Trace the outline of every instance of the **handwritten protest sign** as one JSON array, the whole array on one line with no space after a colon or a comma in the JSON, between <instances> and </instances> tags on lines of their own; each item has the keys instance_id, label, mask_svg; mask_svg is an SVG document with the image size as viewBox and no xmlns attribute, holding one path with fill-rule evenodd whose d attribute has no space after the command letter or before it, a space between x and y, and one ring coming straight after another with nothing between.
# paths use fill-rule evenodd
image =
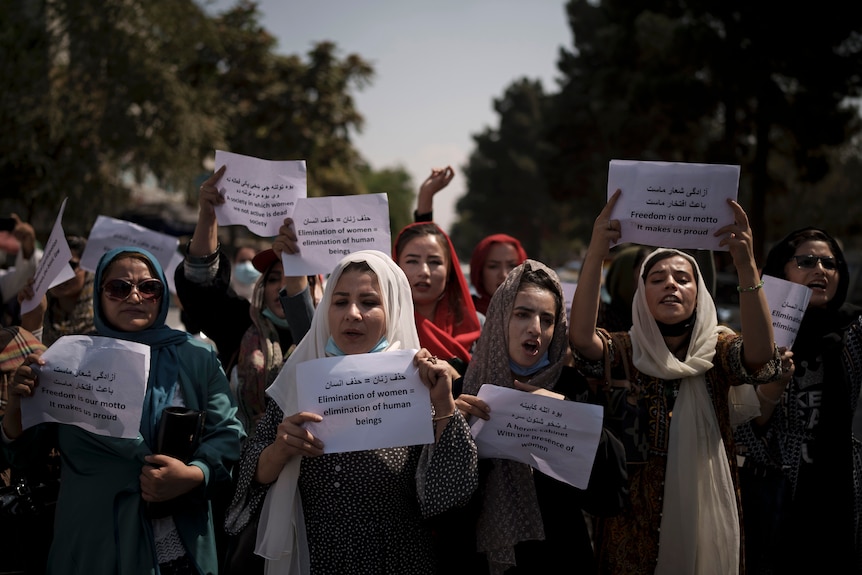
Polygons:
<instances>
[{"instance_id":1,"label":"handwritten protest sign","mask_svg":"<svg viewBox=\"0 0 862 575\"><path fill-rule=\"evenodd\" d=\"M762 279L764 283L763 288L770 310L772 320L774 340L777 346L792 349L803 317L807 308L812 292L807 286L769 275L764 275Z\"/></svg>"},{"instance_id":2,"label":"handwritten protest sign","mask_svg":"<svg viewBox=\"0 0 862 575\"><path fill-rule=\"evenodd\" d=\"M721 238L713 234L723 226L733 223L734 214L726 199L737 199L740 167L733 165L612 160L609 167L608 198L619 188L622 192L611 215L611 219L619 219L621 226L621 241L653 246L720 251L727 251L727 247L718 246Z\"/></svg>"},{"instance_id":3,"label":"handwritten protest sign","mask_svg":"<svg viewBox=\"0 0 862 575\"><path fill-rule=\"evenodd\" d=\"M220 192L225 197L225 203L215 207L216 216L220 225L243 225L256 235L263 237L276 236L285 218L291 216L298 198L307 196L307 175L305 160L272 161L216 150L215 167L225 166L226 170L217 184Z\"/></svg>"},{"instance_id":4,"label":"handwritten protest sign","mask_svg":"<svg viewBox=\"0 0 862 575\"><path fill-rule=\"evenodd\" d=\"M48 240L43 251L43 255L34 274L33 288L34 294L33 298L22 300L21 305L21 315L25 314L35 309L49 289L76 276L69 263L72 255L62 227L62 217L66 206L67 198L62 203Z\"/></svg>"},{"instance_id":5,"label":"handwritten protest sign","mask_svg":"<svg viewBox=\"0 0 862 575\"><path fill-rule=\"evenodd\" d=\"M170 235L155 231L135 223L102 215L99 215L91 229L80 263L81 267L89 271L96 271L98 263L103 254L118 247L131 246L147 250L155 256L164 270L168 270L180 244L178 238Z\"/></svg>"},{"instance_id":6,"label":"handwritten protest sign","mask_svg":"<svg viewBox=\"0 0 862 575\"><path fill-rule=\"evenodd\" d=\"M486 383L480 387L478 394L491 408L490 420L476 419L471 425L471 432L477 445L479 457L507 459L525 463L547 475L582 489L587 487L601 432L603 413L601 406L558 399Z\"/></svg>"},{"instance_id":7,"label":"handwritten protest sign","mask_svg":"<svg viewBox=\"0 0 862 575\"><path fill-rule=\"evenodd\" d=\"M302 198L297 201L293 216L300 252L296 254L281 254L285 275L296 276L330 272L344 255L360 250L373 249L387 254L391 253L391 237L388 198L386 193L345 196L332 196L316 198Z\"/></svg>"},{"instance_id":8,"label":"handwritten protest sign","mask_svg":"<svg viewBox=\"0 0 862 575\"><path fill-rule=\"evenodd\" d=\"M324 442L324 453L332 453L434 443L429 390L420 380L417 368L413 366L413 358L418 350L399 350L383 353L372 353L323 358L300 363L296 373L299 410L320 414L324 420L306 424L307 429Z\"/></svg>"},{"instance_id":9,"label":"handwritten protest sign","mask_svg":"<svg viewBox=\"0 0 862 575\"><path fill-rule=\"evenodd\" d=\"M74 425L98 435L132 439L139 435L140 422L150 363L150 346L134 342L99 336L72 335L61 337L41 355L47 363L39 368L38 384L32 396L22 400L22 427L27 428L42 422L52 422Z\"/></svg>"}]
</instances>

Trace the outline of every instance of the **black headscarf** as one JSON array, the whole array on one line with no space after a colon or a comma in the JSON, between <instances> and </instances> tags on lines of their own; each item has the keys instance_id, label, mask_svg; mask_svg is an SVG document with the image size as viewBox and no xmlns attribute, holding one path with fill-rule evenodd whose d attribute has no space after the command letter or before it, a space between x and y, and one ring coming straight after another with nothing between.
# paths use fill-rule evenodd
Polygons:
<instances>
[{"instance_id":1,"label":"black headscarf","mask_svg":"<svg viewBox=\"0 0 862 575\"><path fill-rule=\"evenodd\" d=\"M845 331L862 312L862 308L846 303L849 283L849 271L846 259L838 241L821 228L807 227L792 231L769 251L762 274L785 279L785 266L795 253L798 246L808 241L821 241L829 244L836 261L839 281L835 296L823 307L808 306L792 349L796 368L795 377L802 377L807 367L822 361L823 379L820 419L815 433L817 449L812 472L801 491L797 490L797 509L808 515L809 525L824 525L828 522L837 528L827 530L831 535L820 542L830 548L826 556L847 558L847 550L852 549L853 519L852 410L851 386L844 368L843 356Z\"/></svg>"}]
</instances>

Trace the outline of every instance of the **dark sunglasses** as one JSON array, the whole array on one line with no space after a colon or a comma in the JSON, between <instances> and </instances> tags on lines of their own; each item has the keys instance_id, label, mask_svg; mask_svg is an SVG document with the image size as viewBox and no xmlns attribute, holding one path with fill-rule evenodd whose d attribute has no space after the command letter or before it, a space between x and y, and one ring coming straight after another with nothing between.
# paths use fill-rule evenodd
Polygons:
<instances>
[{"instance_id":1,"label":"dark sunglasses","mask_svg":"<svg viewBox=\"0 0 862 575\"><path fill-rule=\"evenodd\" d=\"M837 263L834 257L817 256L809 254L810 255L796 255L791 257L791 259L795 259L797 267L800 269L814 269L819 262L825 270L837 270Z\"/></svg>"},{"instance_id":2,"label":"dark sunglasses","mask_svg":"<svg viewBox=\"0 0 862 575\"><path fill-rule=\"evenodd\" d=\"M120 279L114 279L105 283L102 288L105 295L111 299L122 301L126 300L131 294L133 289L136 289L141 298L145 300L157 300L161 298L164 293L164 286L160 280L156 279L148 279L136 284Z\"/></svg>"}]
</instances>

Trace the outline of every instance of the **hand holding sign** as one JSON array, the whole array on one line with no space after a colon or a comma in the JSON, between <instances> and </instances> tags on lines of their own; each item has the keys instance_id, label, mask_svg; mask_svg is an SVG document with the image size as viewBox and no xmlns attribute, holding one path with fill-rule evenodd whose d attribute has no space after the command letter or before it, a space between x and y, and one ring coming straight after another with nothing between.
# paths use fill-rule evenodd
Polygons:
<instances>
[{"instance_id":1,"label":"hand holding sign","mask_svg":"<svg viewBox=\"0 0 862 575\"><path fill-rule=\"evenodd\" d=\"M734 214L727 208L726 199L737 199L740 166L728 165L612 160L609 167L608 198L619 188L623 193L611 217L621 222L620 230L623 241L657 246L725 251L712 234L719 228L731 222Z\"/></svg>"}]
</instances>

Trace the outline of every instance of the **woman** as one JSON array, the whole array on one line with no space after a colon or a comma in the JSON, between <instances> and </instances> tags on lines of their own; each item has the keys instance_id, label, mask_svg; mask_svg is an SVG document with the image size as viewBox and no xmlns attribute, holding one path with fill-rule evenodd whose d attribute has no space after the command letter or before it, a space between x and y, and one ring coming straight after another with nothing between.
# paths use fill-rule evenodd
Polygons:
<instances>
[{"instance_id":1,"label":"woman","mask_svg":"<svg viewBox=\"0 0 862 575\"><path fill-rule=\"evenodd\" d=\"M323 421L321 416L297 410L296 367L302 361L336 355L382 352L419 347L407 281L402 271L387 255L366 249L345 256L333 270L309 333L286 362L283 373L267 391L272 399L255 435L244 447L237 492L228 514L228 532L238 533L263 504L259 521L257 553L267 558L267 573L344 573L377 574L393 573L434 574L436 565L431 537L423 518L467 501L477 484L476 448L464 418L454 407L449 369L425 350L420 350L413 360L430 392L434 413L435 444L324 454L322 442L303 427L303 423Z\"/></svg>"},{"instance_id":2,"label":"woman","mask_svg":"<svg viewBox=\"0 0 862 575\"><path fill-rule=\"evenodd\" d=\"M513 269L527 259L527 255L521 243L515 238L506 234L492 234L482 239L475 247L470 262L470 280L476 292L472 297L475 307L479 313L486 314L491 297Z\"/></svg>"},{"instance_id":3,"label":"woman","mask_svg":"<svg viewBox=\"0 0 862 575\"><path fill-rule=\"evenodd\" d=\"M256 424L265 411L265 388L271 384L294 347L308 330L314 310L307 276L284 276L280 254L283 250L292 253L296 250L296 239L290 218L285 220L271 248L257 252L251 260L253 268L260 274L254 285L251 301L239 296L231 287L231 261L220 248L215 207L226 202L216 186L224 172L224 166L202 184L199 196L199 215L193 236L187 245L184 263L175 270L175 286L186 315L215 343L239 406L239 415L248 435L252 435Z\"/></svg>"},{"instance_id":4,"label":"woman","mask_svg":"<svg viewBox=\"0 0 862 575\"><path fill-rule=\"evenodd\" d=\"M433 222L410 224L401 230L396 239L393 258L404 271L411 288L416 325L421 345L434 355L447 360L453 367L453 377L463 373L470 360L472 347L480 333L481 325L455 251L448 236Z\"/></svg>"},{"instance_id":5,"label":"woman","mask_svg":"<svg viewBox=\"0 0 862 575\"><path fill-rule=\"evenodd\" d=\"M475 527L475 548L467 541L461 543L461 548L468 547L466 557L453 559L458 566L475 560L470 553L474 548L482 553L480 572L516 574L521 573L563 572L586 573L596 571L590 534L582 512L612 514L619 511L627 496L625 458L621 444L604 430L593 467L588 490L578 489L519 462L500 459L482 459L480 466L482 480L477 495L479 510L477 523L469 522L470 531ZM461 412L488 420L494 415L476 394L485 383L551 395L560 399L583 400L590 394L586 379L566 362L568 343L565 297L556 273L539 262L528 259L511 272L491 300L485 325L464 379L464 392L455 400Z\"/></svg>"},{"instance_id":6,"label":"woman","mask_svg":"<svg viewBox=\"0 0 862 575\"><path fill-rule=\"evenodd\" d=\"M101 257L95 274L94 315L98 335L150 345L151 360L138 438L130 440L94 434L74 425L42 424L23 431L21 425L21 399L33 395L39 378L29 364L44 365L44 360L34 356L16 372L6 415L2 419L3 440L13 465L34 449L32 443L51 433L61 455L61 485L55 521L56 535L48 558L49 572L93 575L123 573L216 573L218 565L208 495L218 484L230 481L229 468L238 459L243 432L224 372L211 347L165 325L169 305L164 274L156 258L145 250L130 247L111 250ZM158 424L163 410L172 405L207 411L201 442L188 464L167 455L155 454ZM148 504L175 500L183 495L185 502L173 515L151 520L146 512Z\"/></svg>"},{"instance_id":7,"label":"woman","mask_svg":"<svg viewBox=\"0 0 862 575\"><path fill-rule=\"evenodd\" d=\"M780 376L780 360L773 341L771 320L752 250L751 232L746 214L737 202L728 200L735 220L714 233L731 253L738 274L744 338L717 324L716 310L694 258L683 251L659 248L647 256L641 270L633 305L633 325L630 331L611 334L596 327L602 265L611 243L621 240L620 222L609 217L621 192L617 190L597 217L573 301L570 337L577 365L594 376L603 377L606 358L613 368L628 367L633 392L630 396L638 444L644 446L643 460L629 463L631 505L619 515L599 521L597 538L600 572L617 575L632 573L733 574L744 570L735 447L732 436L728 400L730 386L764 382Z\"/></svg>"},{"instance_id":8,"label":"woman","mask_svg":"<svg viewBox=\"0 0 862 575\"><path fill-rule=\"evenodd\" d=\"M817 572L827 564L862 573L862 548L860 544L862 513L862 445L851 429L862 381L862 309L846 302L849 279L848 265L838 241L822 229L807 227L792 232L770 249L762 273L810 287L811 295L791 352L786 353L784 376L778 381L760 385L761 417L736 429L736 440L747 456L741 473L749 573Z\"/></svg>"},{"instance_id":9,"label":"woman","mask_svg":"<svg viewBox=\"0 0 862 575\"><path fill-rule=\"evenodd\" d=\"M508 273L527 258L526 252L520 242L514 237L502 233L486 236L475 247L471 258L469 273L471 283L476 291L471 296L477 311L484 315L494 291L500 286ZM433 197L450 183L455 174L451 165L443 168L432 168L431 173L420 186L417 196L417 207L414 213L414 222L433 222Z\"/></svg>"}]
</instances>

